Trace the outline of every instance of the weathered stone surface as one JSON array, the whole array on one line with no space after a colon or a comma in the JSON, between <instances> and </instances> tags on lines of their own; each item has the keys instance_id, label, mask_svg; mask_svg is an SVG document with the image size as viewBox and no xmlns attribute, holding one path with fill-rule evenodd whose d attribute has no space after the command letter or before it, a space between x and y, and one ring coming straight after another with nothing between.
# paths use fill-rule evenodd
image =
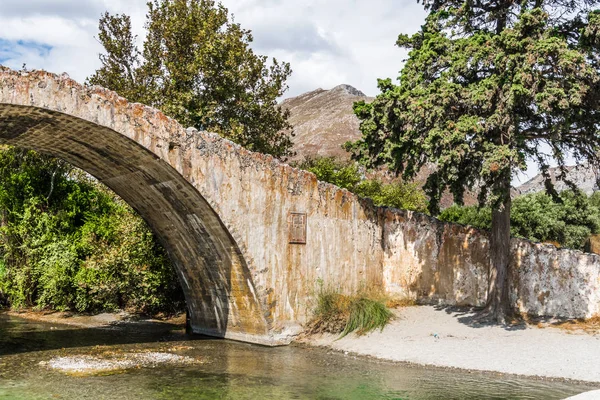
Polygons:
<instances>
[{"instance_id":1,"label":"weathered stone surface","mask_svg":"<svg viewBox=\"0 0 600 400\"><path fill-rule=\"evenodd\" d=\"M600 254L600 236L599 234L595 234L593 235L592 235L587 239L584 247L585 251L589 253Z\"/></svg>"},{"instance_id":2,"label":"weathered stone surface","mask_svg":"<svg viewBox=\"0 0 600 400\"><path fill-rule=\"evenodd\" d=\"M388 211L383 223L384 239L384 263L383 267L386 287L389 293L421 301L457 305L481 305L485 302L487 291L487 274L489 262L487 238L474 229L454 224L448 224L419 213L396 211Z\"/></svg>"},{"instance_id":3,"label":"weathered stone surface","mask_svg":"<svg viewBox=\"0 0 600 400\"><path fill-rule=\"evenodd\" d=\"M470 228L444 223L417 213L378 208L343 189L317 181L313 174L284 165L271 157L246 150L214 134L185 129L156 110L139 104L131 104L113 92L97 87L85 88L68 78L41 71L25 73L0 68L0 142L33 149L58 156L90 173L115 191L141 214L167 249L177 269L191 313L193 329L197 332L266 344L284 344L308 319L320 281L347 294L369 286L390 293L443 304L481 305L485 301L489 260L487 235ZM510 293L514 305L531 314L586 318L600 313L599 256L514 239L513 244L513 273ZM292 212L307 213L306 244L289 244L288 218Z\"/></svg>"}]
</instances>

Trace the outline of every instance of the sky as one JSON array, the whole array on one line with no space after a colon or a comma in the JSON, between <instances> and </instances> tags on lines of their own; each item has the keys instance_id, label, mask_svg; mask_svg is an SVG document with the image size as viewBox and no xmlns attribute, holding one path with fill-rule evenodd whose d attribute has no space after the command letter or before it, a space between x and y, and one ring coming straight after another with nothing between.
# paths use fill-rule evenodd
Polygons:
<instances>
[{"instance_id":1,"label":"sky","mask_svg":"<svg viewBox=\"0 0 600 400\"><path fill-rule=\"evenodd\" d=\"M414 0L221 0L242 28L251 30L254 36L253 49L257 53L290 63L293 71L288 81L289 89L282 98L295 96L318 88L329 89L340 84L349 84L371 96L378 94L377 78L396 78L407 55L406 51L394 45L399 33L411 34L418 31L425 18L425 10ZM98 56L104 49L96 39L99 19L102 13L125 13L131 17L133 29L141 45L145 34L144 27L147 0L0 0L0 64L19 70L25 64L28 69L43 69L56 73L65 72L81 83L101 65ZM513 183L517 185L538 173L532 162L527 173L518 175Z\"/></svg>"},{"instance_id":2,"label":"sky","mask_svg":"<svg viewBox=\"0 0 600 400\"><path fill-rule=\"evenodd\" d=\"M394 45L399 33L415 33L424 21L425 13L421 5L414 0L222 0L236 21L253 32L255 52L289 62L294 72L288 81L289 90L284 97L293 96L319 88L328 89L343 83L351 85L371 96L377 95L377 78L396 78L407 53ZM44 69L56 73L66 72L77 81L82 82L100 66L98 55L103 49L97 40L98 20L102 12L125 13L131 16L134 32L143 40L146 9L146 0L1 0L0 5L0 64L13 68Z\"/></svg>"}]
</instances>

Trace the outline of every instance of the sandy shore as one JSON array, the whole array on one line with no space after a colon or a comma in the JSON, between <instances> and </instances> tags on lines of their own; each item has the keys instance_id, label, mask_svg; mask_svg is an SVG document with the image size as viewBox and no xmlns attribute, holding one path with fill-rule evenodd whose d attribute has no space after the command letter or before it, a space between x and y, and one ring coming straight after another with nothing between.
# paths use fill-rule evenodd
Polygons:
<instances>
[{"instance_id":1,"label":"sandy shore","mask_svg":"<svg viewBox=\"0 0 600 400\"><path fill-rule=\"evenodd\" d=\"M306 344L329 347L336 350L393 361L413 363L417 364L553 378L570 379L600 383L600 335L582 331L566 330L554 327L541 328L526 324L510 327L505 327L473 324L471 312L435 308L431 306L416 306L398 309L396 319L381 332L377 331L365 336L350 335L338 341L334 335L318 335L302 340Z\"/></svg>"}]
</instances>

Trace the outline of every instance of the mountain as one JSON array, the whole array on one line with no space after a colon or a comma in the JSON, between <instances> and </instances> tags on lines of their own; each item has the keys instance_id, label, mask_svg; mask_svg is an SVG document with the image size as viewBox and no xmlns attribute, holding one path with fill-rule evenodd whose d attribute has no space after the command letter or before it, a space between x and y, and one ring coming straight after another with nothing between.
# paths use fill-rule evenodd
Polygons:
<instances>
[{"instance_id":1,"label":"mountain","mask_svg":"<svg viewBox=\"0 0 600 400\"><path fill-rule=\"evenodd\" d=\"M571 181L584 192L589 195L596 191L600 190L599 183L600 171L587 163L579 165L566 167L567 171L566 178ZM539 174L528 181L514 189L519 195L538 192L545 190L543 175ZM562 191L571 188L562 181L556 179L560 171L556 168L550 168L549 173L557 191Z\"/></svg>"},{"instance_id":2,"label":"mountain","mask_svg":"<svg viewBox=\"0 0 600 400\"><path fill-rule=\"evenodd\" d=\"M359 90L347 84L343 84L328 90L318 89L283 101L280 105L290 111L289 121L293 127L295 135L293 139L294 145L292 149L297 154L289 161L298 161L308 157L320 156L325 157L333 156L347 161L351 155L341 147L345 142L358 140L361 136L358 119L353 112L353 103L362 100L367 102L372 101L374 97L369 97ZM415 181L422 185L433 170L432 166L425 165L415 177ZM385 182L393 178L382 169L368 176L377 177ZM452 197L449 193L445 193L441 201L442 208L450 206L453 202ZM476 196L468 190L465 194L465 204L471 205L476 203Z\"/></svg>"},{"instance_id":3,"label":"mountain","mask_svg":"<svg viewBox=\"0 0 600 400\"><path fill-rule=\"evenodd\" d=\"M318 89L283 101L280 105L290 111L290 122L294 128L293 149L296 153L292 160L301 160L306 157L325 156L333 156L344 159L349 159L350 155L341 147L346 141L355 141L361 137L358 118L354 115L352 107L354 102L362 100L369 101L373 99L350 85L342 84L330 90Z\"/></svg>"},{"instance_id":4,"label":"mountain","mask_svg":"<svg viewBox=\"0 0 600 400\"><path fill-rule=\"evenodd\" d=\"M358 118L354 115L352 105L357 101L363 100L368 102L374 100L357 89L345 83L328 90L318 89L283 101L280 105L290 111L290 122L294 128L295 133L293 150L297 154L290 161L302 160L306 157L325 156L333 156L343 159L349 159L350 155L341 146L348 141L355 141L361 137ZM600 172L586 163L578 166L568 167L567 177L581 189L588 194L600 190ZM542 176L538 175L523 184L513 189L513 195L517 195L538 192L545 189ZM423 184L434 167L425 166L414 180ZM558 191L569 189L563 181L556 181L557 169L553 168L549 170ZM476 204L476 195L469 190L465 195L465 204ZM442 201L442 206L446 207L452 204L451 196L446 192ZM386 181L386 174L382 170L377 174Z\"/></svg>"}]
</instances>

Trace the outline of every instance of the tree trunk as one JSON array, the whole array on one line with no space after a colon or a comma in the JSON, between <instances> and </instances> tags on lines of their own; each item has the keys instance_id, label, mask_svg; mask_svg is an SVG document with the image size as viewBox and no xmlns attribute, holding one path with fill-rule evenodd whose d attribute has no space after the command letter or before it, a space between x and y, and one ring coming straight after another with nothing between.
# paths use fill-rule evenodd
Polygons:
<instances>
[{"instance_id":1,"label":"tree trunk","mask_svg":"<svg viewBox=\"0 0 600 400\"><path fill-rule=\"evenodd\" d=\"M511 208L510 187L510 179L507 188L507 193L504 200L500 206L493 209L492 214L492 223L490 237L490 254L489 287L488 298L484 314L494 321L501 323L505 323L509 309L508 282L510 259L510 212Z\"/></svg>"}]
</instances>

